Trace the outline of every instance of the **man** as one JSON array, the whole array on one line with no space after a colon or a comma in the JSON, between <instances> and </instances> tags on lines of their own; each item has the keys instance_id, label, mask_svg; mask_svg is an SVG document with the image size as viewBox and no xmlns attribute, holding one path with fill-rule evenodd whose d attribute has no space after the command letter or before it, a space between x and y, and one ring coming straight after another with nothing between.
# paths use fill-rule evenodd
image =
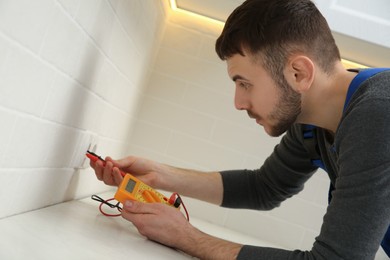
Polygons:
<instances>
[{"instance_id":1,"label":"man","mask_svg":"<svg viewBox=\"0 0 390 260\"><path fill-rule=\"evenodd\" d=\"M334 190L320 233L315 242L311 251L292 251L243 245L216 238L201 232L188 223L182 214L173 208L159 203L147 204L129 201L125 203L122 216L133 223L142 235L202 259L373 259L390 224L390 71L380 72L358 84L358 88L346 103L346 98L352 82L360 73L345 70L341 64L339 52L326 21L310 0L248 0L235 10L228 19L224 29L216 44L216 51L221 59L226 60L229 75L236 85L235 102L236 109L245 110L270 136L278 136L286 132L280 143L260 169L203 173L198 171L182 169L131 156L118 161L108 158L105 168L100 162L91 164L98 178L109 185L118 185L122 179L119 169L130 172L155 188L171 191L226 207L268 210L279 206L281 202L302 190L305 182L311 177L318 167L312 163L312 152L305 139L314 141L315 152L319 153L322 165L328 173ZM306 130L306 124L315 126L314 130Z\"/></svg>"}]
</instances>

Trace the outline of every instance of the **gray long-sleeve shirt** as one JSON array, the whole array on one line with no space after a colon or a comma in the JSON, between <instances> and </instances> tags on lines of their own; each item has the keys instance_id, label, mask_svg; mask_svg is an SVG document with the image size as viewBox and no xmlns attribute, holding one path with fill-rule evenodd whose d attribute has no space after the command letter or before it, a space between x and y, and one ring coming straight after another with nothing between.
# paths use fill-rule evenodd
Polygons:
<instances>
[{"instance_id":1,"label":"gray long-sleeve shirt","mask_svg":"<svg viewBox=\"0 0 390 260\"><path fill-rule=\"evenodd\" d=\"M336 189L332 194L332 200L327 209L319 235L313 245L311 251L294 250L294 251L245 245L241 250L238 259L325 259L329 260L346 259L361 260L374 258L383 237L390 223L390 72L382 72L364 81L352 97L348 106L345 111L334 137L323 129L317 129L317 139L322 159L325 165L329 176ZM261 168L257 170L241 170L221 172L224 188L223 207L268 210L279 206L281 202L302 190L305 182L312 176L316 169L311 163L309 155L303 144L302 125L296 124L285 135Z\"/></svg>"}]
</instances>

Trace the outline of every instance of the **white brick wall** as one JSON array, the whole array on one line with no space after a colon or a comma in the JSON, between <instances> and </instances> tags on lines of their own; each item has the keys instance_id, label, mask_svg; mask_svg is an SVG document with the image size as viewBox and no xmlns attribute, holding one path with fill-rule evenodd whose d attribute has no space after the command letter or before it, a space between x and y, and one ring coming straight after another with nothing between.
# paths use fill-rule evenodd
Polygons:
<instances>
[{"instance_id":1,"label":"white brick wall","mask_svg":"<svg viewBox=\"0 0 390 260\"><path fill-rule=\"evenodd\" d=\"M98 152L116 157L131 153L179 166L207 170L259 167L278 141L269 137L247 117L245 112L236 111L233 104L234 86L227 76L225 64L218 59L214 51L214 42L221 30L221 26L208 24L175 12L166 24L162 0L3 0L0 5L0 142L0 194L3 204L0 208L0 218L105 190L105 186L97 182L91 170L75 171L72 167L73 150L87 129L100 137ZM186 198L191 215L244 232L286 247L310 248L314 238L318 232L326 204L327 181L323 173L319 173L307 183L306 190L273 212L240 211L224 209ZM149 74L153 69L146 94L142 87ZM165 26L166 30L161 45L160 38ZM154 57L157 51L156 64L153 68Z\"/></svg>"},{"instance_id":2,"label":"white brick wall","mask_svg":"<svg viewBox=\"0 0 390 260\"><path fill-rule=\"evenodd\" d=\"M200 19L190 18L178 13L174 13L170 16L153 72L131 141L130 153L150 158L173 165L204 170L217 170L259 167L270 153L279 139L269 137L242 111L236 111L233 104L234 84L228 77L225 63L219 60L214 50L215 41L221 30L221 26L204 22ZM328 182L324 172L318 172L307 184L304 192L285 203L278 209L268 212L223 209L212 205L185 198L191 215L256 236L263 240L289 248L310 249L319 230L326 205Z\"/></svg>"},{"instance_id":3,"label":"white brick wall","mask_svg":"<svg viewBox=\"0 0 390 260\"><path fill-rule=\"evenodd\" d=\"M163 2L154 0L4 0L0 4L0 117L1 121L0 136L0 197L3 203L0 209L0 218L101 191L108 189L98 182L90 169L79 171L73 169L72 161L73 153L79 139L88 131L100 136L99 150L104 155L123 156L128 144L128 137L134 125L134 120L146 80L164 29L166 17Z\"/></svg>"}]
</instances>

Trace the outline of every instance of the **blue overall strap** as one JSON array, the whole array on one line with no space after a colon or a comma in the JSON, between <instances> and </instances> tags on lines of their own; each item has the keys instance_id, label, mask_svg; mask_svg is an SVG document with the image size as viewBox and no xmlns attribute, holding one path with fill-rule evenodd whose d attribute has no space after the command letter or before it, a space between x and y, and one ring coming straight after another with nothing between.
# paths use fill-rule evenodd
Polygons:
<instances>
[{"instance_id":1,"label":"blue overall strap","mask_svg":"<svg viewBox=\"0 0 390 260\"><path fill-rule=\"evenodd\" d=\"M364 81L368 78L380 72L387 71L385 70L390 70L390 68L370 68L359 71L359 72L355 77L350 84L349 89L348 88L346 99L344 104L344 108L343 112L344 112L349 103L349 102L351 98L355 92L359 87L363 81Z\"/></svg>"},{"instance_id":2,"label":"blue overall strap","mask_svg":"<svg viewBox=\"0 0 390 260\"><path fill-rule=\"evenodd\" d=\"M385 235L381 243L381 245L383 249L390 258L390 226L389 226Z\"/></svg>"},{"instance_id":3,"label":"blue overall strap","mask_svg":"<svg viewBox=\"0 0 390 260\"><path fill-rule=\"evenodd\" d=\"M304 145L306 149L309 152L311 160L312 165L316 166L326 171L326 169L324 163L322 162L320 153L318 149L316 135L316 129L317 127L313 125L303 125L303 131Z\"/></svg>"},{"instance_id":4,"label":"blue overall strap","mask_svg":"<svg viewBox=\"0 0 390 260\"><path fill-rule=\"evenodd\" d=\"M383 71L390 70L390 68L368 68L370 69L365 69L359 72L357 76L353 79L349 87L347 94L346 100L344 106L344 113L346 109L351 98L354 93L359 87L363 81L364 81L368 78L378 73ZM390 226L389 226L385 235L381 243L381 245L383 249L390 258Z\"/></svg>"},{"instance_id":5,"label":"blue overall strap","mask_svg":"<svg viewBox=\"0 0 390 260\"><path fill-rule=\"evenodd\" d=\"M307 151L309 152L310 156L311 164L324 170L325 171L327 171L325 165L322 160L321 155L318 148L316 135L316 131L317 127L313 125L303 125L303 135L304 145ZM331 182L330 185L328 195L328 203L330 203L332 196L332 191L334 190L334 186Z\"/></svg>"}]
</instances>

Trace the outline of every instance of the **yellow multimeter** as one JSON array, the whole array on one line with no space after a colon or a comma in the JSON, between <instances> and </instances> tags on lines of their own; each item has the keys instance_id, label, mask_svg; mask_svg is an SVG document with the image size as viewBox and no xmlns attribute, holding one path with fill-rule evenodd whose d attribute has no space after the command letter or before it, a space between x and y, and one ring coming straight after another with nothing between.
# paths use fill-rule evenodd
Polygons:
<instances>
[{"instance_id":1,"label":"yellow multimeter","mask_svg":"<svg viewBox=\"0 0 390 260\"><path fill-rule=\"evenodd\" d=\"M176 193L172 194L172 195L169 199L162 194L158 192L154 189L132 175L128 173L121 171L121 175L123 176L123 180L119 186L114 198L118 201L124 204L125 200L134 200L147 203L151 203L156 202L163 203L176 208L179 208L182 202L180 196ZM92 162L102 161L104 167L105 165L106 161L93 152L87 151L86 155Z\"/></svg>"},{"instance_id":2,"label":"yellow multimeter","mask_svg":"<svg viewBox=\"0 0 390 260\"><path fill-rule=\"evenodd\" d=\"M125 174L124 178L119 186L117 191L114 197L115 199L123 204L127 200L134 200L147 203L153 203L155 202L162 203L178 208L176 201L172 201L154 189L144 183L130 174Z\"/></svg>"}]
</instances>

